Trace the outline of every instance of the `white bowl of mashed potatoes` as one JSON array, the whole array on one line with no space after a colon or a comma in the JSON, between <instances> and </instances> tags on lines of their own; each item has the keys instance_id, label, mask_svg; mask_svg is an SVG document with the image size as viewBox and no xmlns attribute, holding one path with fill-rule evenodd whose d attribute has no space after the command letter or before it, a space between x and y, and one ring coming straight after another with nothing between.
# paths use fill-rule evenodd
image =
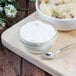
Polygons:
<instances>
[{"instance_id":1,"label":"white bowl of mashed potatoes","mask_svg":"<svg viewBox=\"0 0 76 76\"><path fill-rule=\"evenodd\" d=\"M76 0L36 0L36 7L37 13L40 17L41 19L45 21L50 23L52 25L58 30L65 31L72 30L76 29Z\"/></svg>"}]
</instances>

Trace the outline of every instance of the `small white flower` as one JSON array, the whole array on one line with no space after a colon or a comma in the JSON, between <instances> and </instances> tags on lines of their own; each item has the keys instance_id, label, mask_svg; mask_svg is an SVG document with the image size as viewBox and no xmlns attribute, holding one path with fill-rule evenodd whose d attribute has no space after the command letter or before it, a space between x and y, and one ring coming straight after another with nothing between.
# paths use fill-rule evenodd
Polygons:
<instances>
[{"instance_id":1,"label":"small white flower","mask_svg":"<svg viewBox=\"0 0 76 76\"><path fill-rule=\"evenodd\" d=\"M3 7L0 6L0 12L4 11L3 10Z\"/></svg>"},{"instance_id":2,"label":"small white flower","mask_svg":"<svg viewBox=\"0 0 76 76\"><path fill-rule=\"evenodd\" d=\"M13 0L8 0L8 2L11 2Z\"/></svg>"},{"instance_id":3,"label":"small white flower","mask_svg":"<svg viewBox=\"0 0 76 76\"><path fill-rule=\"evenodd\" d=\"M6 24L4 21L0 21L0 30L7 25Z\"/></svg>"},{"instance_id":4,"label":"small white flower","mask_svg":"<svg viewBox=\"0 0 76 76\"><path fill-rule=\"evenodd\" d=\"M8 2L11 2L16 0L8 0Z\"/></svg>"},{"instance_id":5,"label":"small white flower","mask_svg":"<svg viewBox=\"0 0 76 76\"><path fill-rule=\"evenodd\" d=\"M13 0L8 0L8 2L11 2Z\"/></svg>"},{"instance_id":6,"label":"small white flower","mask_svg":"<svg viewBox=\"0 0 76 76\"><path fill-rule=\"evenodd\" d=\"M6 25L5 21L4 23L3 21L2 26L5 27Z\"/></svg>"},{"instance_id":7,"label":"small white flower","mask_svg":"<svg viewBox=\"0 0 76 76\"><path fill-rule=\"evenodd\" d=\"M4 9L5 11L6 16L13 18L15 18L17 14L17 10L16 9L13 5L9 4L10 5L6 5Z\"/></svg>"}]
</instances>

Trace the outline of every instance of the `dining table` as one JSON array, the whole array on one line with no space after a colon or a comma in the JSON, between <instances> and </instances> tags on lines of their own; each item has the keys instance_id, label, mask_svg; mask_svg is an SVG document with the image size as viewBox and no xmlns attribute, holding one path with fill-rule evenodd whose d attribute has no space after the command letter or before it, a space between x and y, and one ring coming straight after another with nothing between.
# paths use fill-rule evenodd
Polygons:
<instances>
[{"instance_id":1,"label":"dining table","mask_svg":"<svg viewBox=\"0 0 76 76\"><path fill-rule=\"evenodd\" d=\"M31 21L35 21L39 20L45 22L38 16L37 12L35 12L33 13L20 21L14 25L10 28L3 32L3 34L1 36L2 45L14 53L13 55L8 53L6 56L7 56L9 60L10 57L10 60L9 61L11 66L5 66L9 68L11 67L11 69L13 68L13 72L17 73L20 73L18 72L19 70L21 75L24 76L52 76L50 75L55 76L76 76L76 53L75 49L76 51L76 30L66 31L62 32L64 31L57 31L57 39L53 46L51 46L53 47L49 49L49 51L54 52L56 52L61 48L74 43L75 45L75 46L71 47L72 48L64 49L66 50L62 53L56 56L55 58L51 59L47 59L42 57L42 54L33 54L29 52L21 41L19 37L19 32L21 27L27 23ZM12 56L15 54L16 55L16 58L14 58L15 56ZM14 60L14 65L13 63ZM6 64L8 65L7 62ZM13 65L14 67L12 67ZM17 70L16 68L17 66Z\"/></svg>"},{"instance_id":2,"label":"dining table","mask_svg":"<svg viewBox=\"0 0 76 76\"><path fill-rule=\"evenodd\" d=\"M26 13L26 18L25 16L24 18L19 21L15 24L11 26L12 27L6 29L2 34L1 32L0 45L0 76L76 76L76 46L66 49L65 50L65 51L58 55L54 58L52 59L48 59L42 58L42 54L33 54L29 52L28 51L25 47L23 43L20 41L19 36L19 31L22 26L31 21L39 20L43 22L44 22L38 15L35 9L32 13L31 11L31 9L29 13L29 11L25 11L23 14L24 14L23 16L25 15L24 13ZM59 49L64 47L70 44L75 43L76 43L76 30L72 30L70 31L57 31L57 37L56 41L52 47L52 48L48 50L54 52L59 50ZM33 7L34 5L34 3L28 3ZM23 11L19 14L21 15L19 18L21 17L22 18L22 13ZM27 6L26 6L27 8L29 7Z\"/></svg>"}]
</instances>

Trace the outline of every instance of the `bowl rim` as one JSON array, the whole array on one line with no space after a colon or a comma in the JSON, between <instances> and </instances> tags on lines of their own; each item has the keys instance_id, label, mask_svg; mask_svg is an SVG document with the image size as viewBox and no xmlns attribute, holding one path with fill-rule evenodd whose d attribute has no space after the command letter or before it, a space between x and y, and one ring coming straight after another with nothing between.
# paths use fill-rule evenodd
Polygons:
<instances>
[{"instance_id":1,"label":"bowl rim","mask_svg":"<svg viewBox=\"0 0 76 76\"><path fill-rule=\"evenodd\" d=\"M46 17L47 17L51 19L62 21L71 21L76 20L76 18L70 19L61 19L53 17L50 16L50 17L42 12L39 8L38 5L38 0L36 0L35 3L35 4L37 11L38 11Z\"/></svg>"}]
</instances>

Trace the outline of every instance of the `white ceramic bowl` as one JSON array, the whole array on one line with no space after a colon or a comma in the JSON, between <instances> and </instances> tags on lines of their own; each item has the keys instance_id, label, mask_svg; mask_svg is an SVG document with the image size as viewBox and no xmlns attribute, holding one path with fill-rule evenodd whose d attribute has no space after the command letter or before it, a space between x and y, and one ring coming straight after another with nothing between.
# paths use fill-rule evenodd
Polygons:
<instances>
[{"instance_id":1,"label":"white ceramic bowl","mask_svg":"<svg viewBox=\"0 0 76 76\"><path fill-rule=\"evenodd\" d=\"M36 7L37 13L40 17L41 19L46 21L47 22L48 22L52 25L58 30L65 31L76 29L76 18L70 19L60 19L48 16L43 13L39 8L39 2L40 4L39 0L36 0ZM47 10L47 12L48 12L48 11Z\"/></svg>"},{"instance_id":2,"label":"white ceramic bowl","mask_svg":"<svg viewBox=\"0 0 76 76\"><path fill-rule=\"evenodd\" d=\"M57 35L56 37L57 33L57 32L54 27L50 26L52 25L45 24L40 21L34 21L32 22L26 23L26 24L22 26L19 33L19 37L21 41L28 50L29 52L34 53L43 53L47 52L50 47L51 49L51 47L54 43L56 40Z\"/></svg>"}]
</instances>

